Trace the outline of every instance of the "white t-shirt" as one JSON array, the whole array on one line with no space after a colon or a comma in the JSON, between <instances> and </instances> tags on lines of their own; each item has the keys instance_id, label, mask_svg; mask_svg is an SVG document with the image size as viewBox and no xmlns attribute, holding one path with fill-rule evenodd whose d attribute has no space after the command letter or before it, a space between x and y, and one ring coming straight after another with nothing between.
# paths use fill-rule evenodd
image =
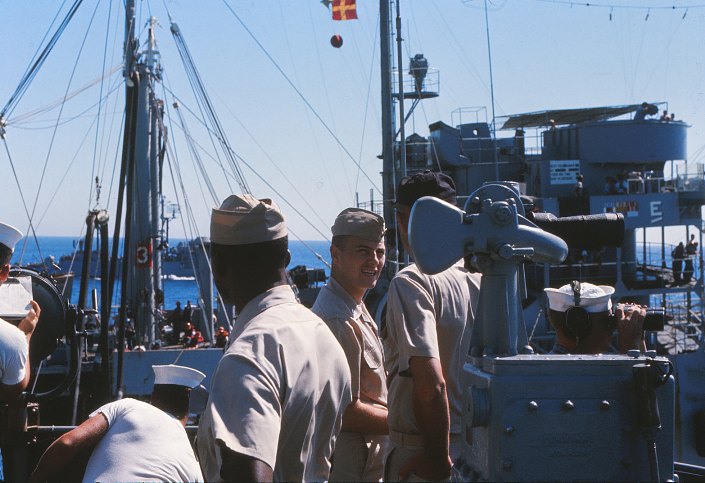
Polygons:
<instances>
[{"instance_id":1,"label":"white t-shirt","mask_svg":"<svg viewBox=\"0 0 705 483\"><path fill-rule=\"evenodd\" d=\"M109 427L107 432L96 446L88 462L83 481L88 482L166 481L177 482L202 482L203 478L197 461L185 430L179 420L163 411L147 403L135 399L125 398L102 406L89 416L93 417L101 413L106 417Z\"/></svg>"},{"instance_id":2,"label":"white t-shirt","mask_svg":"<svg viewBox=\"0 0 705 483\"><path fill-rule=\"evenodd\" d=\"M24 379L29 350L26 335L15 326L0 318L0 383L7 385L15 385L19 383Z\"/></svg>"},{"instance_id":3,"label":"white t-shirt","mask_svg":"<svg viewBox=\"0 0 705 483\"><path fill-rule=\"evenodd\" d=\"M199 425L196 444L200 462L207 481L221 481L220 470L222 463L221 446L264 462L272 468L274 481L323 481L329 478L330 462L336 437L340 429L344 410L351 401L350 372L344 352L335 338L323 321L298 302L291 288L285 285L275 287L253 299L244 307L235 323L230 344L219 364L212 381L208 404Z\"/></svg>"}]
</instances>

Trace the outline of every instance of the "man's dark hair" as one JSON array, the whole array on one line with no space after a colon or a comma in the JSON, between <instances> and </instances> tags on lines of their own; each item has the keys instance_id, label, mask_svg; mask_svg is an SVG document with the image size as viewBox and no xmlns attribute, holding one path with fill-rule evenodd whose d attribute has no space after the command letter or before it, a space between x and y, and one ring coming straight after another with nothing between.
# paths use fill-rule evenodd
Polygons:
<instances>
[{"instance_id":1,"label":"man's dark hair","mask_svg":"<svg viewBox=\"0 0 705 483\"><path fill-rule=\"evenodd\" d=\"M185 386L168 384L155 384L153 390L151 400L152 405L180 419L188 415L189 399L191 389Z\"/></svg>"},{"instance_id":2,"label":"man's dark hair","mask_svg":"<svg viewBox=\"0 0 705 483\"><path fill-rule=\"evenodd\" d=\"M428 170L424 170L402 178L398 185L396 204L408 207L410 207L420 198L426 196L433 196L455 205L456 199L456 190L454 181L451 177L443 173Z\"/></svg>"},{"instance_id":3,"label":"man's dark hair","mask_svg":"<svg viewBox=\"0 0 705 483\"><path fill-rule=\"evenodd\" d=\"M211 242L211 253L218 256L222 263L238 267L238 271L254 274L265 279L273 278L279 279L279 270L286 267L289 261L288 246L288 235L275 240L251 244L233 245L223 245Z\"/></svg>"},{"instance_id":4,"label":"man's dark hair","mask_svg":"<svg viewBox=\"0 0 705 483\"><path fill-rule=\"evenodd\" d=\"M10 263L12 256L13 253L11 249L3 244L0 244L0 267Z\"/></svg>"}]
</instances>

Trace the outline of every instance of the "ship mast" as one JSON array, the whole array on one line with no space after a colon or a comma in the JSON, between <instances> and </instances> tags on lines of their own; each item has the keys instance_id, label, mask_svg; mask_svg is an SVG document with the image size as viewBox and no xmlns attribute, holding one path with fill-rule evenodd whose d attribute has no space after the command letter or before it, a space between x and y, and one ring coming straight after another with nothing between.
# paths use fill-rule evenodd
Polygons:
<instances>
[{"instance_id":1,"label":"ship mast","mask_svg":"<svg viewBox=\"0 0 705 483\"><path fill-rule=\"evenodd\" d=\"M382 139L383 177L383 215L387 226L394 226L394 210L391 201L395 188L394 137L395 132L394 107L392 96L392 66L390 0L380 0L380 15L381 75L381 95Z\"/></svg>"},{"instance_id":2,"label":"ship mast","mask_svg":"<svg viewBox=\"0 0 705 483\"><path fill-rule=\"evenodd\" d=\"M132 111L134 127L134 139L130 142L128 160L132 174L128 175L127 196L128 202L126 235L123 274L127 275L122 282L127 286L120 306L128 310L128 317L132 319L139 344L150 347L156 338L155 319L161 287L161 266L158 260L159 246L159 192L160 166L158 162L162 104L155 96L154 84L161 79L160 57L154 36L155 18L149 18L148 41L144 52L138 53L138 43L135 36L134 1L130 0L126 4L126 33L125 74L127 78L128 89L135 89L133 94L136 98L134 111L128 107L128 112Z\"/></svg>"}]
</instances>

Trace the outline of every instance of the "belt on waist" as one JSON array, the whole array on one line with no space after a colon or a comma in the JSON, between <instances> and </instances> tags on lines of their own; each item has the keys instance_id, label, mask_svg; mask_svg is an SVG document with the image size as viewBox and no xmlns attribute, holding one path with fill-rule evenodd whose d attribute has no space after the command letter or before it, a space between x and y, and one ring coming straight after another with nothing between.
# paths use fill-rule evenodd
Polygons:
<instances>
[{"instance_id":1,"label":"belt on waist","mask_svg":"<svg viewBox=\"0 0 705 483\"><path fill-rule=\"evenodd\" d=\"M418 434L404 433L392 430L389 430L389 439L394 443L400 446L413 447L423 448L423 440L422 436ZM450 433L449 438L449 443L459 443L462 439L461 434Z\"/></svg>"}]
</instances>

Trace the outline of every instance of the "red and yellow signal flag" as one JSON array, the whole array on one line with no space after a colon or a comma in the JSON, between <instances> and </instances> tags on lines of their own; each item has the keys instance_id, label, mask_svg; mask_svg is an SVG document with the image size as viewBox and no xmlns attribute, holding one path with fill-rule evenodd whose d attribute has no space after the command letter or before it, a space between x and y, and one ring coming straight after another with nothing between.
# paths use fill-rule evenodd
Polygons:
<instances>
[{"instance_id":1,"label":"red and yellow signal flag","mask_svg":"<svg viewBox=\"0 0 705 483\"><path fill-rule=\"evenodd\" d=\"M332 7L332 20L348 20L357 19L356 6L356 0L333 0Z\"/></svg>"}]
</instances>

